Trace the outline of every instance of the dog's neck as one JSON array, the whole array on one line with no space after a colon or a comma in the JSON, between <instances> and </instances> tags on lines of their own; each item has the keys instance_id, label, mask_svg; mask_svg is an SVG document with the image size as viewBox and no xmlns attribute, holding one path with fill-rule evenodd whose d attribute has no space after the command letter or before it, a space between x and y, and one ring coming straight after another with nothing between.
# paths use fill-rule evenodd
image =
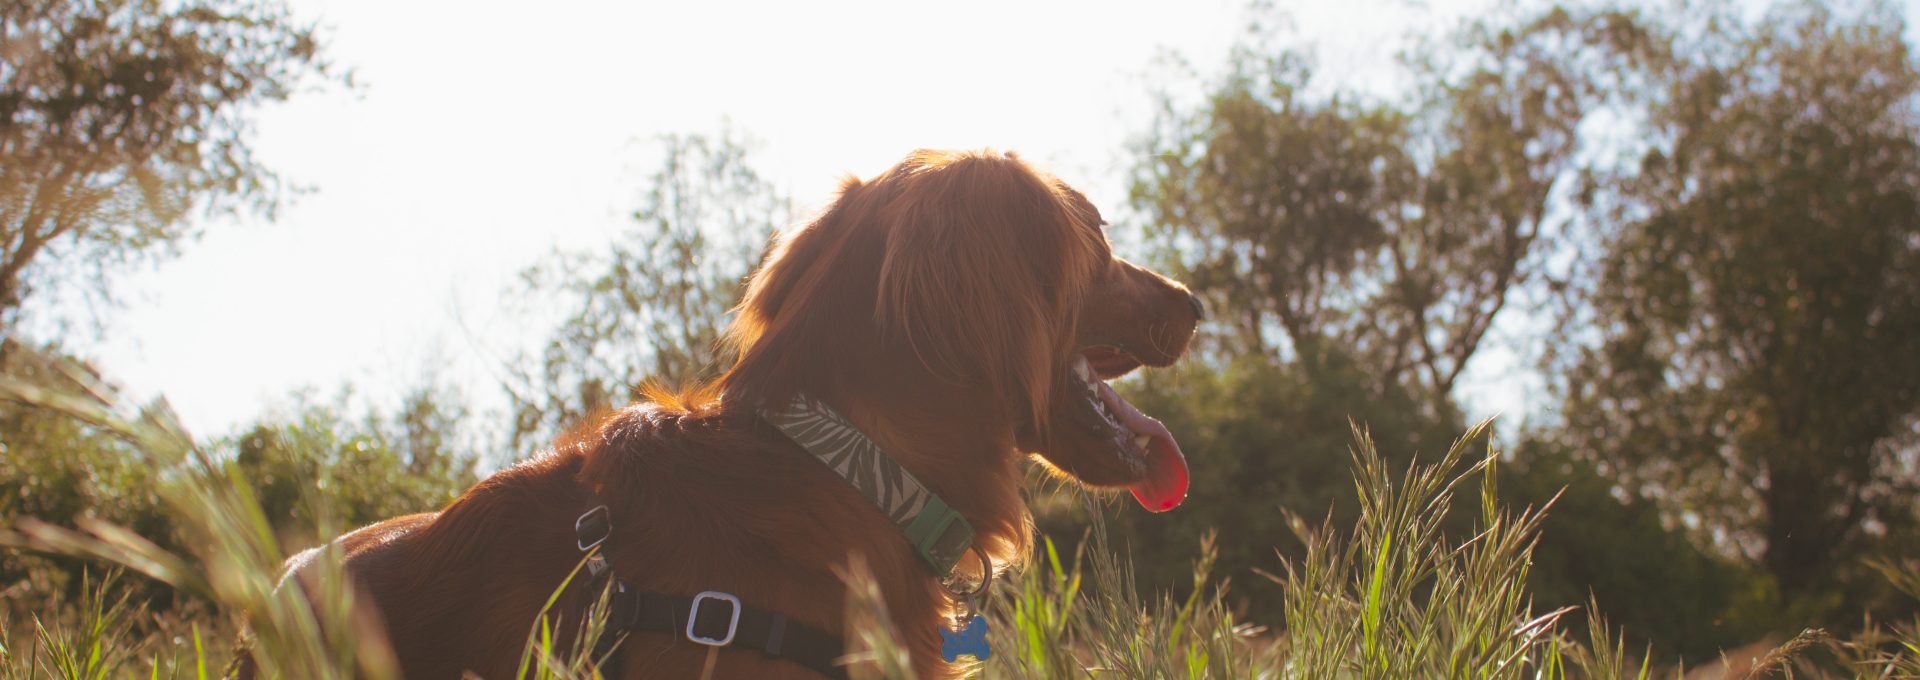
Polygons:
<instances>
[{"instance_id":1,"label":"dog's neck","mask_svg":"<svg viewBox=\"0 0 1920 680\"><path fill-rule=\"evenodd\" d=\"M847 631L848 569L857 561L864 564L913 659L916 677L950 678L953 669L940 660L940 628L956 610L940 583L894 525L853 488L755 412L730 408L719 401L690 405L646 405L627 408L602 423L578 448L583 467L567 474L598 493L616 519L606 558L640 591L683 594L714 590L732 593L748 605L784 615L824 632ZM931 477L937 472L908 466L966 514L973 503L959 494L972 485ZM969 514L969 519L983 528L983 547L1014 541L981 514ZM905 439L880 439L883 445L901 446ZM1019 477L1009 476L1017 503ZM670 517L693 518L689 521L654 521Z\"/></svg>"},{"instance_id":2,"label":"dog's neck","mask_svg":"<svg viewBox=\"0 0 1920 680\"><path fill-rule=\"evenodd\" d=\"M974 531L969 521L890 456L887 452L829 405L802 393L781 406L764 409L761 416L852 486L905 534L909 543L937 577L950 575L958 560L973 549Z\"/></svg>"},{"instance_id":3,"label":"dog's neck","mask_svg":"<svg viewBox=\"0 0 1920 680\"><path fill-rule=\"evenodd\" d=\"M1032 530L1021 491L1022 477L1013 424L998 400L981 395L968 395L962 387L895 380L876 380L850 388L823 390L819 397L835 406L846 418L934 492L968 519L976 533L975 545L996 564L1003 565L1021 561Z\"/></svg>"}]
</instances>

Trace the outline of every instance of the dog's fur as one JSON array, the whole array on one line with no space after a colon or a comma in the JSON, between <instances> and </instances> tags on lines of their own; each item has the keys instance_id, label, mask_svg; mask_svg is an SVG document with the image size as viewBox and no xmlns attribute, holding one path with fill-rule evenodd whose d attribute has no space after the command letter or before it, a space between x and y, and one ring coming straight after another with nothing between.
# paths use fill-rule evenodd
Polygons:
<instances>
[{"instance_id":1,"label":"dog's fur","mask_svg":"<svg viewBox=\"0 0 1920 680\"><path fill-rule=\"evenodd\" d=\"M739 360L717 384L619 410L548 452L482 480L440 513L411 515L363 528L342 538L350 576L376 607L408 678L511 677L537 610L579 560L573 528L590 488L611 508L614 528L604 550L621 577L643 590L687 595L714 589L824 631L843 633L846 588L837 571L855 554L865 560L922 678L953 674L940 657L937 629L956 606L895 527L846 482L756 417L757 410L802 391L832 405L973 523L979 546L999 568L1019 561L1030 542L1030 521L1021 494L1021 462L1030 451L1058 470L1096 487L1131 484L1144 473L1113 454L1109 438L1065 420L1074 398L1066 375L1082 347L1123 346L1133 356L1102 374L1171 363L1185 350L1200 311L1181 285L1112 256L1098 212L1081 194L1011 155L921 151L871 181L848 179L836 201L816 219L784 238L753 278L729 334ZM697 678L708 649L665 634L637 634L620 649L625 677ZM726 650L717 657L716 678L813 678L807 669L749 651ZM958 569L974 574L979 566L970 556Z\"/></svg>"}]
</instances>

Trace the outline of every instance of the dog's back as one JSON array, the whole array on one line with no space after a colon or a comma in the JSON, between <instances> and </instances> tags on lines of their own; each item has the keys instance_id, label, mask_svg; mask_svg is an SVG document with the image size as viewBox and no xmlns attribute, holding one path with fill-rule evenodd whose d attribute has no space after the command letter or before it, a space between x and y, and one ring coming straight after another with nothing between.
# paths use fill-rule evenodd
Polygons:
<instances>
[{"instance_id":1,"label":"dog's back","mask_svg":"<svg viewBox=\"0 0 1920 680\"><path fill-rule=\"evenodd\" d=\"M578 468L578 459L549 454L495 474L469 490L442 512L407 516L365 527L342 538L346 573L367 606L356 605L356 610L377 610L380 624L395 649L409 650L400 660L404 678L456 678L471 670L487 678L511 676L542 605L581 558L568 530L578 513L567 500L580 493L572 479ZM567 615L561 632L566 632L575 617Z\"/></svg>"},{"instance_id":2,"label":"dog's back","mask_svg":"<svg viewBox=\"0 0 1920 680\"><path fill-rule=\"evenodd\" d=\"M282 566L281 576L275 587L276 591L297 587L312 602L317 575L316 566L329 547L337 544L350 561L357 555L366 560L380 561L382 554L391 554L398 546L404 546L406 537L414 531L429 524L440 513L420 513L387 520L360 528L339 537L328 543L307 548L287 558ZM384 625L376 607L359 607L353 614L362 634L371 634L376 640L385 638ZM250 650L242 649L224 675L235 680L254 680L260 671ZM357 598L369 598L364 591L357 594Z\"/></svg>"},{"instance_id":3,"label":"dog's back","mask_svg":"<svg viewBox=\"0 0 1920 680\"><path fill-rule=\"evenodd\" d=\"M541 607L580 557L568 534L554 527L570 527L572 518L556 500L578 494L572 478L579 468L578 458L547 454L495 474L470 489L444 511L409 515L362 527L333 540L344 556L343 568L354 591L354 628L362 640L384 639L409 653L399 659L402 678L459 678L468 670L489 678L511 676ZM299 587L311 597L314 567L327 548L324 544L300 552L287 559L278 588ZM251 654L240 655L229 676L251 680L259 673ZM576 617L565 611L562 642Z\"/></svg>"}]
</instances>

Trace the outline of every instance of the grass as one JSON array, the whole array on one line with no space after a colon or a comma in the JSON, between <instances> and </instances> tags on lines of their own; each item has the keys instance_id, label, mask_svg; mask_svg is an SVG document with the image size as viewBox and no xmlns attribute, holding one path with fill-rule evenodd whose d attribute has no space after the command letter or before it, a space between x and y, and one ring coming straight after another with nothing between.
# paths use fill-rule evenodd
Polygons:
<instances>
[{"instance_id":1,"label":"grass","mask_svg":"<svg viewBox=\"0 0 1920 680\"><path fill-rule=\"evenodd\" d=\"M1098 521L1071 553L1046 540L1026 573L999 580L986 606L994 654L974 671L986 678L1525 679L1676 677L1683 669L1653 668L1648 654L1627 649L1597 611L1587 611L1589 635L1576 641L1559 626L1572 610L1535 611L1525 591L1530 559L1545 508L1504 509L1495 502L1499 454L1490 445L1475 453L1489 426L1481 422L1436 460L1390 471L1364 430L1354 427L1353 480L1362 513L1351 528L1288 518L1306 553L1270 577L1284 589L1285 620L1264 626L1237 618L1229 603L1230 584L1213 573L1213 537L1204 537L1188 594L1142 593L1123 551ZM190 555L169 554L127 529L89 519L67 528L25 519L0 537L5 547L77 555L169 584L208 603L209 610L191 620L153 618L108 576L86 584L84 601L30 620L31 635L0 621L0 680L221 677L240 621L247 621L249 653L266 678L396 678L397 666L383 640L358 635L335 551L317 560L308 598L277 586L284 552L245 482L187 437L162 404L131 410L75 372L63 384L31 384L0 376L0 397L59 411L116 434L161 472L159 493L195 547ZM1810 630L1770 653L1749 677L1920 678L1920 620L1885 625L1869 622L1862 634L1841 642ZM870 576L857 560L848 567L850 642L858 651L860 677L911 678L910 665ZM605 600L598 614L573 623L549 610L530 624L520 677L562 680L595 678L582 645L558 647L560 626L600 626ZM1471 532L1450 537L1443 521L1464 494L1478 495ZM1920 597L1920 569L1891 563L1880 565L1894 585Z\"/></svg>"},{"instance_id":2,"label":"grass","mask_svg":"<svg viewBox=\"0 0 1920 680\"><path fill-rule=\"evenodd\" d=\"M187 435L162 402L131 411L115 395L94 384L83 369L64 370L62 383L32 384L10 377L0 378L0 396L66 414L122 438L158 472L156 492L173 513L194 551L190 556L171 554L125 528L85 518L73 529L27 519L0 536L0 546L82 556L133 571L205 600L227 618L249 621L253 657L265 677L397 679L397 665L382 639L361 635L350 620L351 592L345 587L335 547L316 562L307 598L296 588L276 588L285 555L249 487L233 468L213 459ZM128 615L124 609L107 609L84 614L81 623L91 629L116 630L112 622ZM85 651L67 640L43 638L45 653L55 657ZM205 648L197 644L191 663L194 677L209 677ZM4 663L10 674L21 668L20 656L9 651ZM47 671L36 677L69 678L108 677ZM99 643L118 648L129 641L122 636ZM164 678L181 672L180 664L171 664ZM40 673L29 659L23 674ZM157 660L146 675L160 676ZM325 508L315 508L317 516L326 517Z\"/></svg>"},{"instance_id":3,"label":"grass","mask_svg":"<svg viewBox=\"0 0 1920 680\"><path fill-rule=\"evenodd\" d=\"M1439 461L1392 475L1369 437L1356 427L1353 465L1362 511L1356 526L1344 534L1325 523L1314 529L1298 517L1289 518L1307 553L1274 578L1285 590L1286 625L1271 630L1237 619L1227 603L1228 583L1213 580L1213 538L1204 536L1191 590L1185 598L1140 594L1128 562L1111 545L1103 525L1095 523L1087 553L1065 563L1051 541L1033 572L1000 592L995 662L988 665L986 677L1259 678L1568 678L1568 641L1556 635L1556 623L1567 611L1532 612L1523 586L1540 512L1505 513L1493 501L1495 452L1467 464L1470 445L1483 439L1488 423L1481 423L1459 439ZM1439 528L1464 482L1481 479L1481 524L1473 535L1451 542ZM1091 596L1082 564L1091 563Z\"/></svg>"},{"instance_id":4,"label":"grass","mask_svg":"<svg viewBox=\"0 0 1920 680\"><path fill-rule=\"evenodd\" d=\"M37 615L33 618L33 645L26 663L26 676L41 674L54 677L92 680L109 678L125 665L130 650L118 642L128 636L128 595L110 596L111 585L118 575L111 575L97 586L85 585L86 597L80 605L76 619L71 624L56 620L52 626Z\"/></svg>"},{"instance_id":5,"label":"grass","mask_svg":"<svg viewBox=\"0 0 1920 680\"><path fill-rule=\"evenodd\" d=\"M598 677L592 665L592 644L605 632L606 622L611 610L611 580L580 620L574 621L577 631L570 646L559 646L560 632L568 622L565 615L554 611L567 587L582 574L588 563L585 556L550 595L542 607L523 646L522 656L515 677L527 680L591 680Z\"/></svg>"}]
</instances>

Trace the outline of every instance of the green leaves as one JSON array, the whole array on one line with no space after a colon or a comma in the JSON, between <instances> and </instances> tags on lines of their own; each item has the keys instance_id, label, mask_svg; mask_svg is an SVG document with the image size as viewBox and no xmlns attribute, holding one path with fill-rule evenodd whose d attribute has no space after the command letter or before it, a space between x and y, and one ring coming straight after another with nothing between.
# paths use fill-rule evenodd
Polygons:
<instances>
[{"instance_id":1,"label":"green leaves","mask_svg":"<svg viewBox=\"0 0 1920 680\"><path fill-rule=\"evenodd\" d=\"M1224 472L1210 487L1237 497L1274 497L1294 508L1324 508L1324 446L1298 431L1354 414L1392 437L1460 422L1454 386L1501 327L1521 352L1538 351L1561 407L1534 413L1525 473L1577 483L1582 508L1613 508L1632 520L1612 525L1570 516L1594 540L1554 542L1554 605L1583 602L1588 585L1640 634L1656 633L1688 654L1708 654L1788 622L1886 604L1860 557L1911 548L1920 528L1911 458L1920 441L1920 351L1920 124L1911 113L1920 80L1899 7L1873 1L1840 4L1787 1L1759 12L1737 2L1502 3L1441 37L1415 41L1403 61L1411 86L1383 96L1357 92L1316 72L1312 53L1282 40L1241 45L1198 99L1161 95L1159 116L1138 144L1130 197L1157 256L1215 308L1195 357L1224 376L1212 381L1143 377L1144 391L1182 390L1168 419ZM1164 519L1164 526L1221 528L1229 565L1250 563L1233 544L1276 523L1255 513L1212 507L1199 495L1184 511L1205 520ZM1306 377L1293 402L1266 401L1275 386L1241 378L1256 355ZM1543 481L1491 479L1540 501L1554 495ZM1348 412L1302 422L1296 401ZM1231 397L1201 408L1182 403L1224 385ZM1343 399L1351 389L1393 407ZM1487 491L1479 515L1498 516ZM1268 436L1283 422L1295 439ZM1626 560L1621 550L1662 556Z\"/></svg>"},{"instance_id":2,"label":"green leaves","mask_svg":"<svg viewBox=\"0 0 1920 680\"><path fill-rule=\"evenodd\" d=\"M232 471L249 485L276 532L303 536L321 533L323 509L313 503L315 497L324 498L324 511L346 527L360 526L387 518L442 507L476 480L475 470L480 444L472 439L466 414L458 395L441 387L425 386L409 391L396 414L370 409L355 418L343 398L334 404L299 401L285 414L267 414L232 438L214 442L216 450L232 459Z\"/></svg>"},{"instance_id":3,"label":"green leaves","mask_svg":"<svg viewBox=\"0 0 1920 680\"><path fill-rule=\"evenodd\" d=\"M649 178L627 229L603 247L592 251L556 253L523 274L527 295L540 308L565 309L538 351L518 357L509 367L513 377L506 386L515 411L514 444L530 443L554 436L592 412L640 401L647 385L675 390L715 376L727 363L720 336L751 272L774 231L790 219L790 204L749 162L751 142L728 129L717 135L662 135L664 156L659 170Z\"/></svg>"},{"instance_id":4,"label":"green leaves","mask_svg":"<svg viewBox=\"0 0 1920 680\"><path fill-rule=\"evenodd\" d=\"M0 376L0 398L46 409L90 424L127 441L129 459L158 471L155 491L183 535L189 558L157 547L132 532L105 522L87 522L74 529L43 523L25 523L16 531L0 532L0 543L10 547L79 555L134 569L202 598L224 611L245 615L255 636L251 655L265 677L340 678L357 677L398 678L397 667L383 637L348 620L352 597L340 565L339 546L330 544L304 569L299 587L279 588L284 553L272 526L245 480L186 434L162 403L129 414L114 394L73 363L51 362L64 381L28 381L16 376ZM336 532L339 527L322 518L323 531Z\"/></svg>"},{"instance_id":5,"label":"green leaves","mask_svg":"<svg viewBox=\"0 0 1920 680\"><path fill-rule=\"evenodd\" d=\"M1441 44L1419 43L1404 61L1414 87L1404 94L1383 99L1315 80L1310 53L1288 49L1261 51L1242 45L1200 104L1187 108L1162 95L1163 117L1139 144L1131 195L1162 260L1227 313L1209 329L1225 357L1252 352L1278 355L1313 371L1349 352L1371 366L1374 390L1406 389L1422 396L1425 417L1448 416L1452 389L1513 295L1544 272L1565 218L1551 218L1561 183L1578 174L1584 139L1578 132L1603 104L1613 63L1600 55L1638 49L1616 13L1552 7L1527 17L1466 24Z\"/></svg>"},{"instance_id":6,"label":"green leaves","mask_svg":"<svg viewBox=\"0 0 1920 680\"><path fill-rule=\"evenodd\" d=\"M217 0L165 3L154 0L21 0L0 5L0 32L7 40L0 76L0 328L13 328L20 304L38 287L80 288L89 276L98 282L117 267L172 254L179 243L196 235L187 217L196 207L219 213L249 208L270 215L281 200L278 178L252 158L250 113L262 103L283 99L309 79L331 80L332 68L320 57L314 29L294 23L281 3Z\"/></svg>"},{"instance_id":7,"label":"green leaves","mask_svg":"<svg viewBox=\"0 0 1920 680\"><path fill-rule=\"evenodd\" d=\"M1267 631L1240 621L1224 584L1213 581L1215 543L1211 534L1203 538L1187 597L1142 597L1128 558L1114 554L1103 523L1095 522L1092 541L1082 543L1094 575L1087 589L1081 589L1082 559L1065 569L1051 540L1046 543L1045 560L1003 587L992 611L1003 618L986 677L1087 677L1357 679L1440 678L1504 679L1581 677L1618 679L1624 665L1603 635L1595 643L1609 645L1598 654L1558 632L1559 621L1573 608L1536 612L1525 584L1543 508L1513 512L1499 507L1460 536L1445 531L1457 489L1479 478L1500 459L1491 446L1469 465L1468 450L1489 438L1490 423L1484 422L1466 431L1437 462L1411 464L1395 475L1367 433L1355 425L1350 472L1362 507L1350 530L1336 531L1331 520L1316 530L1290 515L1305 556L1284 561L1285 575L1273 577L1285 593L1284 625Z\"/></svg>"},{"instance_id":8,"label":"green leaves","mask_svg":"<svg viewBox=\"0 0 1920 680\"><path fill-rule=\"evenodd\" d=\"M1751 21L1727 6L1710 4L1653 30L1672 45L1672 58L1645 72L1645 140L1638 164L1607 180L1592 217L1600 235L1577 317L1591 328L1565 357L1566 446L1588 452L1674 513L1694 513L1730 552L1736 543L1763 548L1762 563L1789 599L1818 600L1817 592L1868 575L1850 562L1879 540L1863 529L1869 522L1913 532L1915 483L1892 462L1917 441L1911 425L1920 414L1920 360L1911 343L1920 331L1920 139L1908 103L1920 90L1920 76L1891 7L1870 4L1845 11L1788 2Z\"/></svg>"}]
</instances>

